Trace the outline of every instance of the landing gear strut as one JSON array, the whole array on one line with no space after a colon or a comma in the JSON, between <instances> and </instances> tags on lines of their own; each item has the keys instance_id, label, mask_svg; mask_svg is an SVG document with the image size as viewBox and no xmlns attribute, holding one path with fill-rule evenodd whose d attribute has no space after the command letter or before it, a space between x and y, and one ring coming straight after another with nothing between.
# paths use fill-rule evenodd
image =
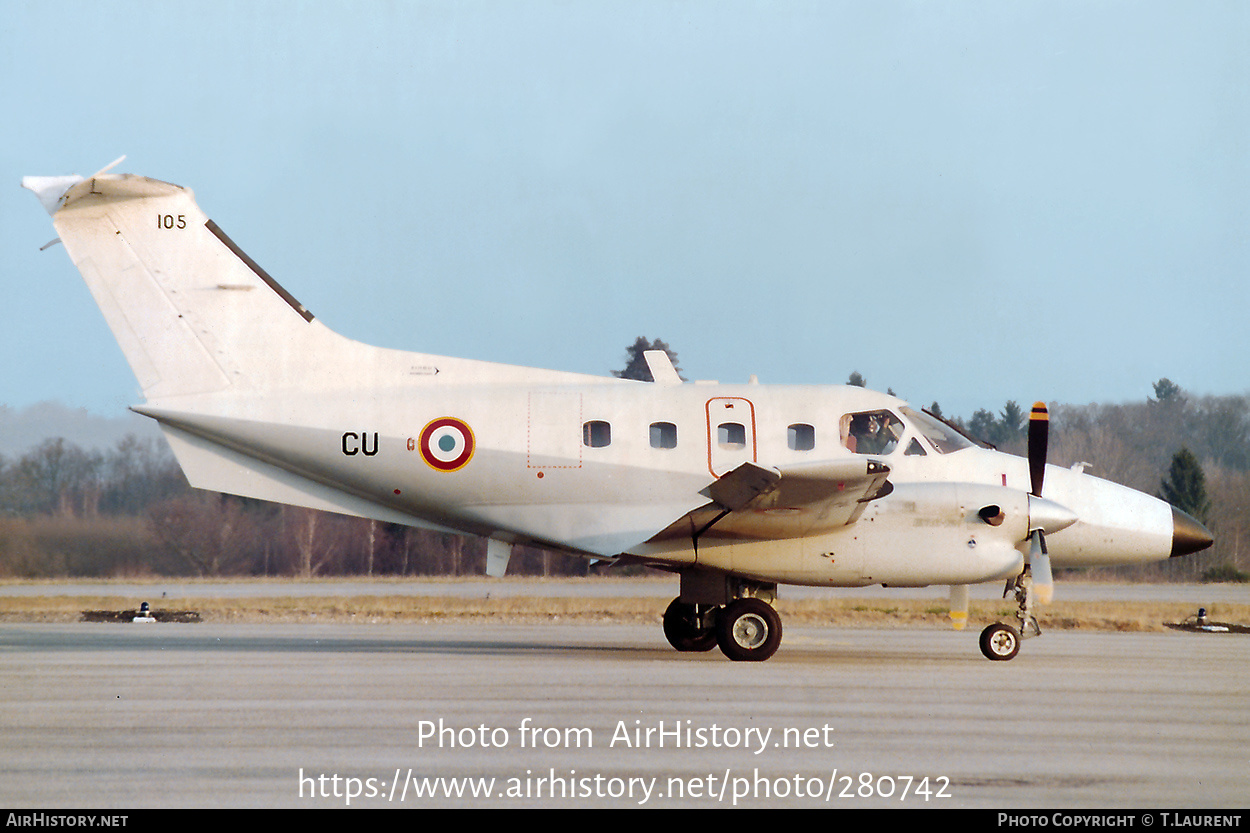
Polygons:
<instances>
[{"instance_id":1,"label":"landing gear strut","mask_svg":"<svg viewBox=\"0 0 1250 833\"><path fill-rule=\"evenodd\" d=\"M1004 592L1004 598L1010 593L1014 593L1018 606L1016 617L1019 624L1015 627L1002 623L994 623L983 630L980 637L980 649L989 660L1004 661L1014 658L1019 651L1021 643L1024 639L1042 635L1040 626L1032 611L1033 605L1033 584L1031 568L1027 565L1020 575L1006 585Z\"/></svg>"}]
</instances>

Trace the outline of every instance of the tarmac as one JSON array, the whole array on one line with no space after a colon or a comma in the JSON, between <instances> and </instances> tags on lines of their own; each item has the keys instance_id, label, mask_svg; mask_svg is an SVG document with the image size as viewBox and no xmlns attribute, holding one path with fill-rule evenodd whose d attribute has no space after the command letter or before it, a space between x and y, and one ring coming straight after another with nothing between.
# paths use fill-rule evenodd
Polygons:
<instances>
[{"instance_id":1,"label":"tarmac","mask_svg":"<svg viewBox=\"0 0 1250 833\"><path fill-rule=\"evenodd\" d=\"M3 624L0 628L0 803L11 808L322 807L528 807L1161 808L1242 808L1250 794L1249 637L1234 634L1049 632L1027 642L1012 662L989 662L979 654L975 630L788 628L780 651L766 663L731 663L718 652L680 655L669 648L658 627L556 623L540 625L480 624L266 625L192 624Z\"/></svg>"}]
</instances>

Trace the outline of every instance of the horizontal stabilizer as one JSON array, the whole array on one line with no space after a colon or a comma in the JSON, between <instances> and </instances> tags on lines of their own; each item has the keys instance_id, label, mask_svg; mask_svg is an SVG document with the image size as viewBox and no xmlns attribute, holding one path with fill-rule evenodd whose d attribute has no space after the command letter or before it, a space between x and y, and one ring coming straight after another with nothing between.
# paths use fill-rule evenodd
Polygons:
<instances>
[{"instance_id":1,"label":"horizontal stabilizer","mask_svg":"<svg viewBox=\"0 0 1250 833\"><path fill-rule=\"evenodd\" d=\"M246 497L446 532L457 531L313 480L275 465L267 463L162 421L161 428L190 484L194 487Z\"/></svg>"}]
</instances>

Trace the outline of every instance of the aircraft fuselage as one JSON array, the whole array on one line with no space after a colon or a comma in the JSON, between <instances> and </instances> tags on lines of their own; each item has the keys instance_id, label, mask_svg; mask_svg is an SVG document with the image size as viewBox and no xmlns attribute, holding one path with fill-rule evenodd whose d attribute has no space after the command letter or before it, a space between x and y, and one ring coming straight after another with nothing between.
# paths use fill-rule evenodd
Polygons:
<instances>
[{"instance_id":1,"label":"aircraft fuselage","mask_svg":"<svg viewBox=\"0 0 1250 833\"><path fill-rule=\"evenodd\" d=\"M339 395L290 391L254 399L212 395L137 408L173 428L431 525L606 557L624 553L679 567L701 567L735 573L759 581L826 586L960 584L1002 579L1019 573L1027 544L1029 471L1025 458L965 444L942 452L900 399L855 387L686 384L674 387L606 379L596 384L530 387L502 385L462 386L447 378L411 386ZM710 502L704 491L711 482L745 462L783 469L832 458L852 461L861 456L887 465L892 492L868 502L856 522L813 535L803 523L812 506L778 506L756 509L792 531L774 539L718 535L715 525L694 545L688 535L651 540L670 522ZM1160 500L1080 472L1048 466L1046 498L1071 509L1080 519L1048 536L1051 556L1058 567L1129 563L1169 557L1173 534L1172 510ZM859 414L886 414L898 433L887 450L851 452L839 424ZM987 504L1001 505L1007 522L989 526L976 513ZM443 419L442 434L422 433Z\"/></svg>"}]
</instances>

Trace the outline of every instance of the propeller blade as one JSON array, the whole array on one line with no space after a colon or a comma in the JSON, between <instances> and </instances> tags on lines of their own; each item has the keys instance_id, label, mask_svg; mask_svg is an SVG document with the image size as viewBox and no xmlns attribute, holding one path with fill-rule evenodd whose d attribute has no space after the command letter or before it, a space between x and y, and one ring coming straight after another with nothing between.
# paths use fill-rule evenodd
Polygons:
<instances>
[{"instance_id":1,"label":"propeller blade","mask_svg":"<svg viewBox=\"0 0 1250 833\"><path fill-rule=\"evenodd\" d=\"M1033 583L1033 589L1039 602L1043 604L1049 604L1053 598L1054 587L1050 561L1043 533L1039 528L1031 534L1030 561Z\"/></svg>"},{"instance_id":2,"label":"propeller blade","mask_svg":"<svg viewBox=\"0 0 1250 833\"><path fill-rule=\"evenodd\" d=\"M1028 439L1028 459L1032 496L1041 499L1048 450L1049 416L1046 403L1039 401L1034 403L1030 416ZM1054 588L1050 560L1041 528L1034 528L1030 536L1031 540L1029 558L1034 592L1039 603L1048 604L1053 598Z\"/></svg>"},{"instance_id":3,"label":"propeller blade","mask_svg":"<svg viewBox=\"0 0 1250 833\"><path fill-rule=\"evenodd\" d=\"M1049 425L1048 409L1044 402L1039 401L1034 403L1029 420L1028 441L1028 459L1032 494L1037 497L1041 496L1047 457Z\"/></svg>"},{"instance_id":4,"label":"propeller blade","mask_svg":"<svg viewBox=\"0 0 1250 833\"><path fill-rule=\"evenodd\" d=\"M949 614L953 628L960 631L965 627L968 615L969 589L968 585L951 585L950 590Z\"/></svg>"}]
</instances>

